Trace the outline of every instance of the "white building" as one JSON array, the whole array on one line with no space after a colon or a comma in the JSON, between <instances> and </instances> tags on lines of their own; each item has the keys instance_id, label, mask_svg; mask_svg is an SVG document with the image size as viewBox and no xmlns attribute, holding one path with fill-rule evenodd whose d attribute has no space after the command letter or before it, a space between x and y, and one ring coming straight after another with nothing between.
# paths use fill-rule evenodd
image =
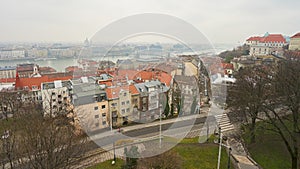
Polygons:
<instances>
[{"instance_id":1,"label":"white building","mask_svg":"<svg viewBox=\"0 0 300 169\"><path fill-rule=\"evenodd\" d=\"M67 113L70 107L71 107L71 103L72 99L71 98L72 88L72 84L70 80L64 81L58 80L58 81L42 83L41 85L41 89L42 103L45 115L54 116L58 114L56 113Z\"/></svg>"},{"instance_id":2,"label":"white building","mask_svg":"<svg viewBox=\"0 0 300 169\"><path fill-rule=\"evenodd\" d=\"M250 55L253 56L267 55L271 54L275 54L279 51L281 51L284 46L288 44L287 43L284 37L280 34L270 34L266 33L263 37L259 37L257 36L248 38L246 41L246 44L250 45Z\"/></svg>"},{"instance_id":3,"label":"white building","mask_svg":"<svg viewBox=\"0 0 300 169\"><path fill-rule=\"evenodd\" d=\"M0 67L0 79L15 78L16 76L16 67L6 66L4 67Z\"/></svg>"},{"instance_id":4,"label":"white building","mask_svg":"<svg viewBox=\"0 0 300 169\"><path fill-rule=\"evenodd\" d=\"M26 54L25 50L22 49L18 50L11 49L9 50L1 50L0 53L0 59L12 59L25 58L25 52Z\"/></svg>"}]
</instances>

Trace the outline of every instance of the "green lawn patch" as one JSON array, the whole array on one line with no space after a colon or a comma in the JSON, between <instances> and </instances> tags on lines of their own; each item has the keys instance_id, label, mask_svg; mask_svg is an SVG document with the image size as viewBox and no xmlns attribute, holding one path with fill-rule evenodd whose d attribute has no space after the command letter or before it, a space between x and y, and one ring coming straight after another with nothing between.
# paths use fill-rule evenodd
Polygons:
<instances>
[{"instance_id":1,"label":"green lawn patch","mask_svg":"<svg viewBox=\"0 0 300 169\"><path fill-rule=\"evenodd\" d=\"M283 169L291 168L291 159L286 147L285 146L280 136L276 133L265 129L266 126L270 127L270 125L262 122L258 122L257 124L256 135L256 143L250 144L250 135L248 130L247 127L244 127L245 132L243 135L243 139L245 140L247 148L250 153L252 158L260 165L264 168L269 169Z\"/></svg>"},{"instance_id":2,"label":"green lawn patch","mask_svg":"<svg viewBox=\"0 0 300 169\"><path fill-rule=\"evenodd\" d=\"M183 159L183 164L182 168L187 169L210 169L217 168L218 150L218 145L212 143L204 144L195 143L193 144L180 144L174 148L179 154ZM227 169L227 164L228 158L227 153L223 147L222 151L221 162L221 169Z\"/></svg>"},{"instance_id":3,"label":"green lawn patch","mask_svg":"<svg viewBox=\"0 0 300 169\"><path fill-rule=\"evenodd\" d=\"M121 159L116 159L116 162L113 166L112 164L112 160L108 160L104 162L98 164L94 166L87 168L90 169L121 169L124 163L125 162Z\"/></svg>"},{"instance_id":4,"label":"green lawn patch","mask_svg":"<svg viewBox=\"0 0 300 169\"><path fill-rule=\"evenodd\" d=\"M198 143L198 137L196 138L188 138L182 140L177 146L173 148L181 157L183 161L182 166L183 169L212 169L217 168L218 150L218 145L210 142L211 143L206 143L202 144ZM121 168L124 163L124 161L120 159L118 159L115 165L111 165L111 160L109 160L89 168L90 169L121 169ZM225 148L222 149L221 164L221 169L227 169L228 155ZM213 140L212 138L209 140ZM231 167L232 169L232 164Z\"/></svg>"}]
</instances>

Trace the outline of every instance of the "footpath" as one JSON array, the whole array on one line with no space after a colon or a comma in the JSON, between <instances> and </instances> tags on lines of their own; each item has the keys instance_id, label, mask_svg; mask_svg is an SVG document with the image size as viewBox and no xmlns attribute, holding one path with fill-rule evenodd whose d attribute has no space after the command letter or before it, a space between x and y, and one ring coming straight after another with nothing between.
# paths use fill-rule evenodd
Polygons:
<instances>
[{"instance_id":1,"label":"footpath","mask_svg":"<svg viewBox=\"0 0 300 169\"><path fill-rule=\"evenodd\" d=\"M227 142L226 140L227 147L231 147L231 151L230 153L234 163L235 168L240 169L261 169L257 163L249 156L249 154L241 141L237 135L237 134L239 130L239 126L236 126L230 122L230 119L229 119L227 114L215 104L211 101L211 111L213 111L215 115L215 117L217 121L218 127L222 128L221 129L222 135L227 137ZM228 148L227 151L229 151Z\"/></svg>"}]
</instances>

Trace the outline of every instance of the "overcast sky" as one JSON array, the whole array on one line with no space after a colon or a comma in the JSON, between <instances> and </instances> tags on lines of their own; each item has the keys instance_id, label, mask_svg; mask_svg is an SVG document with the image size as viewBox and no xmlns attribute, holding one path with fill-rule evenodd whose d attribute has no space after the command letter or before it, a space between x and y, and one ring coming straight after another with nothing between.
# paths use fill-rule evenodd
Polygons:
<instances>
[{"instance_id":1,"label":"overcast sky","mask_svg":"<svg viewBox=\"0 0 300 169\"><path fill-rule=\"evenodd\" d=\"M266 32L275 33L280 33L290 36L297 32L300 32L300 12L299 8L300 4L300 0L205 0L106 0L0 0L0 41L53 42L82 42L86 37L90 38L99 30L106 25L123 17L141 13L158 13L167 14L178 17L194 25L214 43L229 43L233 44L244 41L248 36L255 35L261 35Z\"/></svg>"}]
</instances>

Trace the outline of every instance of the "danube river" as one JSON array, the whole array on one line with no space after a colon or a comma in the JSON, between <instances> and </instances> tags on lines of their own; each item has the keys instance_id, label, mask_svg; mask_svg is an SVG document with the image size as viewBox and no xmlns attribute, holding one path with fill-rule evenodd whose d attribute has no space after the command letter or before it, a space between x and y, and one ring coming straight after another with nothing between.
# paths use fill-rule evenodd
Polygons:
<instances>
[{"instance_id":1,"label":"danube river","mask_svg":"<svg viewBox=\"0 0 300 169\"><path fill-rule=\"evenodd\" d=\"M49 60L32 60L34 59L28 60L0 60L0 67L11 66L16 66L17 64L30 63L35 63L42 67L47 66L51 67L55 69L59 72L64 72L66 67L70 66L74 66L78 65L77 60L78 62L78 58L57 58L59 59ZM233 47L233 45L223 44L221 45L216 45L216 46L215 50L208 50L202 49L200 53L206 53L214 52L219 53L222 51L227 50ZM130 56L120 57L105 57L101 56L103 57L96 57L88 58L96 61L107 60L115 62L115 64L118 59L126 59L130 58Z\"/></svg>"},{"instance_id":2,"label":"danube river","mask_svg":"<svg viewBox=\"0 0 300 169\"><path fill-rule=\"evenodd\" d=\"M30 59L32 60L4 60L6 61L1 60L0 63L0 67L11 66L15 66L18 64L31 63L35 63L42 67L47 66L54 68L56 71L60 72L64 72L66 67L70 66L74 66L78 65L77 61L79 60L76 58L58 58L60 59L50 60L35 60L37 61ZM100 57L98 58L90 58L90 59L98 61L105 59ZM117 58L110 58L105 60L109 60L115 62L119 59ZM121 59L125 59L128 57L121 57L123 58L118 58Z\"/></svg>"}]
</instances>

